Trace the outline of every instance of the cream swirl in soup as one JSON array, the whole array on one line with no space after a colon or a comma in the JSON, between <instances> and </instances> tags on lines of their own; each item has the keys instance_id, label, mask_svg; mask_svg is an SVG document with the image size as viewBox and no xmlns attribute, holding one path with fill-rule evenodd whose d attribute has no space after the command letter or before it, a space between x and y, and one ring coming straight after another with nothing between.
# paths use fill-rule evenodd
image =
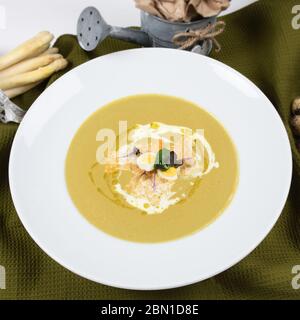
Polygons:
<instances>
[{"instance_id":1,"label":"cream swirl in soup","mask_svg":"<svg viewBox=\"0 0 300 320\"><path fill-rule=\"evenodd\" d=\"M189 128L181 126L168 125L163 123L155 122L145 125L137 125L128 131L128 143L121 145L118 150L116 159L105 167L107 181L110 181L111 191L121 196L121 199L136 208L149 214L161 214L168 208L187 198L196 185L197 180L208 174L219 165L215 158L215 154L206 138L203 130L193 130ZM122 178L127 174L127 179Z\"/></svg>"}]
</instances>

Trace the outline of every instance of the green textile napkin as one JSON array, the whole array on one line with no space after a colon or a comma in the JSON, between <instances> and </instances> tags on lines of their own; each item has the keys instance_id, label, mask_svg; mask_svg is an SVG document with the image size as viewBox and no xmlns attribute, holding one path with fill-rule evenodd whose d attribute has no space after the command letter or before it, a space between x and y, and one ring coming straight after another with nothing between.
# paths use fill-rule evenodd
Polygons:
<instances>
[{"instance_id":1,"label":"green textile napkin","mask_svg":"<svg viewBox=\"0 0 300 320\"><path fill-rule=\"evenodd\" d=\"M11 199L8 182L8 163L11 144L17 128L16 124L0 125L0 264L6 267L7 290L0 290L0 299L300 299L300 291L292 288L292 267L300 264L300 160L289 125L291 99L300 94L300 30L293 30L291 23L292 18L291 9L300 1L284 0L261 0L242 10L223 18L227 23L227 30L218 38L222 46L222 52L211 54L217 59L233 67L252 80L270 99L278 111L288 131L293 151L294 161L294 173L291 191L285 208L277 224L259 247L241 262L225 272L203 282L177 289L163 291L145 292L123 290L109 287L86 280L70 272L48 257L34 242L25 230L18 217ZM133 48L136 46L109 38L92 53L86 53L80 49L74 36L64 35L58 39L55 45L70 62L69 69L96 57L116 51ZM65 72L65 71L54 76L48 81L15 100L18 105L27 109L44 89ZM269 119L265 119L267 131Z\"/></svg>"}]
</instances>

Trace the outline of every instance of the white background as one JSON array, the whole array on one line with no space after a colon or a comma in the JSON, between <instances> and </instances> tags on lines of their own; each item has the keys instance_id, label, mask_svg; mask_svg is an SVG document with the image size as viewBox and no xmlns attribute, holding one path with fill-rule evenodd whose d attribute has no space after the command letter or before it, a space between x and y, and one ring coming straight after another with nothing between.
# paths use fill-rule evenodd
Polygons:
<instances>
[{"instance_id":1,"label":"white background","mask_svg":"<svg viewBox=\"0 0 300 320\"><path fill-rule=\"evenodd\" d=\"M123 26L128 26L139 25L139 11L135 9L134 0L0 0L0 55L26 39L31 37L40 31L47 30L58 36L65 33L75 33L77 19L82 10L87 6L94 6L98 8L108 23ZM226 14L239 9L257 0L232 0L231 8L225 12Z\"/></svg>"}]
</instances>

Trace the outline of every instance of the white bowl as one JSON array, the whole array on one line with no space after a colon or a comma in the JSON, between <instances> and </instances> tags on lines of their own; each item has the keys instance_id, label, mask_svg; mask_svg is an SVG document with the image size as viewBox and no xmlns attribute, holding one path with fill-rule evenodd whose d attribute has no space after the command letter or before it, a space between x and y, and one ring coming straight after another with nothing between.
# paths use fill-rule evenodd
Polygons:
<instances>
[{"instance_id":1,"label":"white bowl","mask_svg":"<svg viewBox=\"0 0 300 320\"><path fill-rule=\"evenodd\" d=\"M93 60L76 68L55 82L39 97L26 115L16 135L11 152L9 174L12 196L18 213L25 227L35 241L46 253L63 266L83 277L111 286L133 289L161 289L178 287L204 280L229 268L247 255L264 239L276 222L284 206L290 186L292 170L292 161L289 141L284 127L273 105L257 87L238 72L215 60L195 54L171 49L136 49L107 55ZM93 227L76 209L67 192L64 174L64 165L68 147L76 131L86 118L101 106L121 97L143 93L154 93L178 96L203 106L223 124L230 134L237 148L240 161L240 180L237 192L231 204L217 220L202 231L172 242L153 244L133 243L114 238Z\"/></svg>"}]
</instances>

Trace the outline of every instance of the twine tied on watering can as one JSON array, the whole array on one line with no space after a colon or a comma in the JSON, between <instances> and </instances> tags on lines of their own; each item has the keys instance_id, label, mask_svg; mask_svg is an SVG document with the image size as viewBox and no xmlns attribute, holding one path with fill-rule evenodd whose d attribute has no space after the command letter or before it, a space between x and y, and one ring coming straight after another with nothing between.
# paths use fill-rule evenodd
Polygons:
<instances>
[{"instance_id":1,"label":"twine tied on watering can","mask_svg":"<svg viewBox=\"0 0 300 320\"><path fill-rule=\"evenodd\" d=\"M191 30L184 32L177 33L173 38L173 41L175 45L179 46L179 49L185 50L204 40L211 40L215 46L216 48L216 52L219 52L221 50L221 46L215 37L219 35L224 32L226 25L227 24L223 21L219 21L213 24L210 24L206 27L202 29L196 30Z\"/></svg>"}]
</instances>

